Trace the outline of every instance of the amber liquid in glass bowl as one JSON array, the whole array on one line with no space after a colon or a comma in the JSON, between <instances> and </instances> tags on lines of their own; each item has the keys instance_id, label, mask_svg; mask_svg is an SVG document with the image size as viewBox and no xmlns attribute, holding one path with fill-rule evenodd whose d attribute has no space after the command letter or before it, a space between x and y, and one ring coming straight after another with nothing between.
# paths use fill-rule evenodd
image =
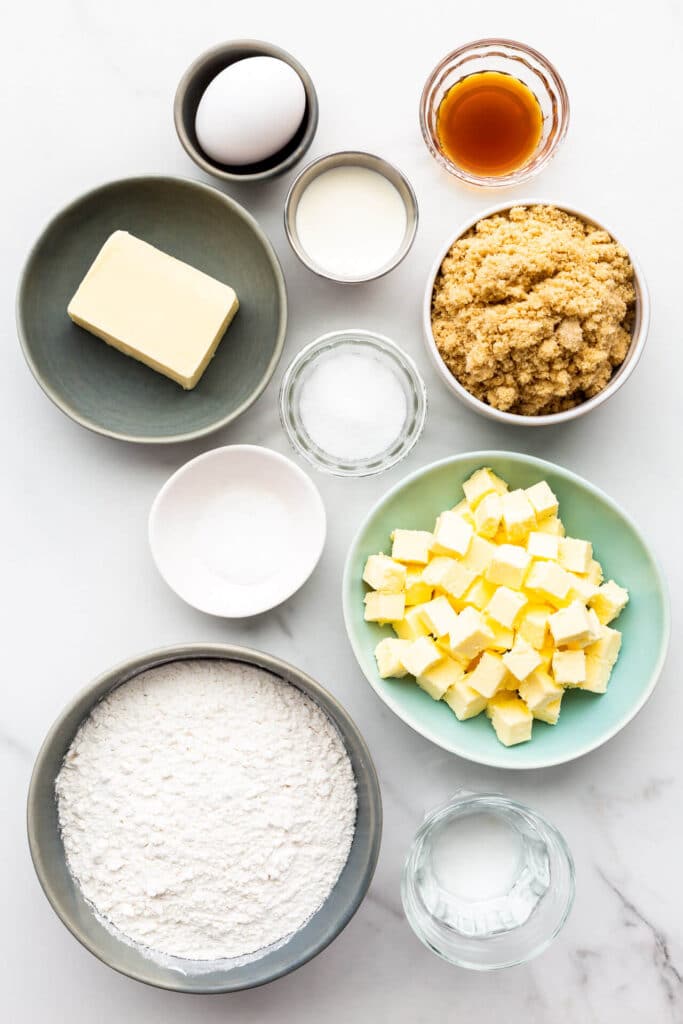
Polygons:
<instances>
[{"instance_id":1,"label":"amber liquid in glass bowl","mask_svg":"<svg viewBox=\"0 0 683 1024\"><path fill-rule=\"evenodd\" d=\"M525 165L538 147L543 132L543 115L539 102L531 89L520 80L507 73L485 71L466 76L448 90L439 104L436 122L437 137L444 155L455 164L472 174L484 176L502 176Z\"/></svg>"}]
</instances>

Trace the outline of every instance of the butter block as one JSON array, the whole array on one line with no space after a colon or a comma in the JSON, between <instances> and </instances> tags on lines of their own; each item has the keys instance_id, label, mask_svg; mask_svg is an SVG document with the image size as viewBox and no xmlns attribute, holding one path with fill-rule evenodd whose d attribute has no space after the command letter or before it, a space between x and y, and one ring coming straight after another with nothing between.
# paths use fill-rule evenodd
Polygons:
<instances>
[{"instance_id":1,"label":"butter block","mask_svg":"<svg viewBox=\"0 0 683 1024\"><path fill-rule=\"evenodd\" d=\"M408 641L388 637L381 640L375 648L375 657L380 678L403 678L408 672L402 662L402 654L409 645Z\"/></svg>"},{"instance_id":2,"label":"butter block","mask_svg":"<svg viewBox=\"0 0 683 1024\"><path fill-rule=\"evenodd\" d=\"M420 617L431 634L438 638L450 633L457 626L458 616L448 601L444 596L440 596L418 607Z\"/></svg>"},{"instance_id":3,"label":"butter block","mask_svg":"<svg viewBox=\"0 0 683 1024\"><path fill-rule=\"evenodd\" d=\"M403 619L405 612L405 598L403 594L394 594L377 591L371 591L365 595L365 620L382 624L396 622Z\"/></svg>"},{"instance_id":4,"label":"butter block","mask_svg":"<svg viewBox=\"0 0 683 1024\"><path fill-rule=\"evenodd\" d=\"M487 711L498 739L504 746L511 746L531 739L533 720L532 714L524 701L515 694L511 694L505 690L488 701Z\"/></svg>"},{"instance_id":5,"label":"butter block","mask_svg":"<svg viewBox=\"0 0 683 1024\"><path fill-rule=\"evenodd\" d=\"M546 519L539 519L537 527L537 531L562 538L565 534L565 529L561 520L556 516L552 516Z\"/></svg>"},{"instance_id":6,"label":"butter block","mask_svg":"<svg viewBox=\"0 0 683 1024\"><path fill-rule=\"evenodd\" d=\"M612 666L606 661L602 659L588 656L586 659L586 678L584 682L580 684L579 689L598 694L603 694L606 692L612 670Z\"/></svg>"},{"instance_id":7,"label":"butter block","mask_svg":"<svg viewBox=\"0 0 683 1024\"><path fill-rule=\"evenodd\" d=\"M430 632L423 622L420 614L422 605L419 604L409 608L405 613L405 616L400 620L392 623L394 631L400 639L413 641L422 636L427 636Z\"/></svg>"},{"instance_id":8,"label":"butter block","mask_svg":"<svg viewBox=\"0 0 683 1024\"><path fill-rule=\"evenodd\" d=\"M520 696L532 713L546 706L559 698L563 696L563 688L546 672L540 668L536 668L525 680L520 683L518 688Z\"/></svg>"},{"instance_id":9,"label":"butter block","mask_svg":"<svg viewBox=\"0 0 683 1024\"><path fill-rule=\"evenodd\" d=\"M525 491L521 489L516 489L502 496L502 519L508 540L512 543L524 543L529 534L536 527L536 515L533 507Z\"/></svg>"},{"instance_id":10,"label":"butter block","mask_svg":"<svg viewBox=\"0 0 683 1024\"><path fill-rule=\"evenodd\" d=\"M487 707L487 699L469 686L464 679L453 683L446 692L443 699L459 720L467 720L480 714Z\"/></svg>"},{"instance_id":11,"label":"butter block","mask_svg":"<svg viewBox=\"0 0 683 1024\"><path fill-rule=\"evenodd\" d=\"M189 390L197 385L239 307L239 301L232 288L125 231L117 230L107 239L67 307L67 312L72 321L123 353L143 363Z\"/></svg>"},{"instance_id":12,"label":"butter block","mask_svg":"<svg viewBox=\"0 0 683 1024\"><path fill-rule=\"evenodd\" d=\"M528 602L524 594L504 586L499 586L484 610L487 616L508 629L513 627L521 611Z\"/></svg>"},{"instance_id":13,"label":"butter block","mask_svg":"<svg viewBox=\"0 0 683 1024\"><path fill-rule=\"evenodd\" d=\"M592 559L592 544L587 541L570 537L564 537L559 540L559 554L558 561L562 568L575 573L583 574L588 572Z\"/></svg>"},{"instance_id":14,"label":"butter block","mask_svg":"<svg viewBox=\"0 0 683 1024\"><path fill-rule=\"evenodd\" d=\"M555 605L561 605L567 597L571 586L571 576L556 563L551 561L534 561L526 577L525 588L533 592L539 597L546 600Z\"/></svg>"},{"instance_id":15,"label":"butter block","mask_svg":"<svg viewBox=\"0 0 683 1024\"><path fill-rule=\"evenodd\" d=\"M562 697L558 698L532 712L533 718L544 722L551 725L556 725L560 716Z\"/></svg>"},{"instance_id":16,"label":"butter block","mask_svg":"<svg viewBox=\"0 0 683 1024\"><path fill-rule=\"evenodd\" d=\"M408 672L417 678L424 675L429 669L443 658L443 653L431 638L426 635L411 642L407 648L402 651L401 659Z\"/></svg>"},{"instance_id":17,"label":"butter block","mask_svg":"<svg viewBox=\"0 0 683 1024\"><path fill-rule=\"evenodd\" d=\"M558 561L559 552L560 538L554 535L536 530L531 532L527 540L526 548L528 552L533 558Z\"/></svg>"},{"instance_id":18,"label":"butter block","mask_svg":"<svg viewBox=\"0 0 683 1024\"><path fill-rule=\"evenodd\" d=\"M445 511L438 518L435 525L432 549L436 554L449 554L454 553L462 557L467 553L474 531L472 526L456 513L451 511Z\"/></svg>"},{"instance_id":19,"label":"butter block","mask_svg":"<svg viewBox=\"0 0 683 1024\"><path fill-rule=\"evenodd\" d=\"M450 657L446 656L417 677L417 684L435 700L441 700L446 692L450 687L464 678L465 671L463 667Z\"/></svg>"},{"instance_id":20,"label":"butter block","mask_svg":"<svg viewBox=\"0 0 683 1024\"><path fill-rule=\"evenodd\" d=\"M549 628L556 646L562 646L573 645L577 647L584 647L595 641L595 627L585 606L579 601L574 601L566 608L561 609L549 617L548 623Z\"/></svg>"},{"instance_id":21,"label":"butter block","mask_svg":"<svg viewBox=\"0 0 683 1024\"><path fill-rule=\"evenodd\" d=\"M463 483L463 491L468 504L473 511L477 506L487 494L494 493L502 494L508 491L507 485L488 468L483 468L474 472L469 479Z\"/></svg>"},{"instance_id":22,"label":"butter block","mask_svg":"<svg viewBox=\"0 0 683 1024\"><path fill-rule=\"evenodd\" d=\"M433 588L423 580L422 571L418 570L408 570L406 574L405 589L405 596L406 606L411 606L429 601L433 595Z\"/></svg>"},{"instance_id":23,"label":"butter block","mask_svg":"<svg viewBox=\"0 0 683 1024\"><path fill-rule=\"evenodd\" d=\"M465 604L475 606L479 611L483 610L490 600L495 592L496 588L494 584L490 583L482 577L477 577L467 590L463 596L463 600Z\"/></svg>"},{"instance_id":24,"label":"butter block","mask_svg":"<svg viewBox=\"0 0 683 1024\"><path fill-rule=\"evenodd\" d=\"M588 570L586 574L586 579L598 587L602 584L604 578L602 566L596 559L592 559Z\"/></svg>"},{"instance_id":25,"label":"butter block","mask_svg":"<svg viewBox=\"0 0 683 1024\"><path fill-rule=\"evenodd\" d=\"M496 692L504 688L504 684L509 677L508 672L499 654L484 651L474 670L465 676L465 682L485 698L492 698Z\"/></svg>"},{"instance_id":26,"label":"butter block","mask_svg":"<svg viewBox=\"0 0 683 1024\"><path fill-rule=\"evenodd\" d=\"M493 634L485 619L479 611L467 605L458 616L456 625L449 635L450 650L455 657L466 662L471 661L489 645L493 639Z\"/></svg>"},{"instance_id":27,"label":"butter block","mask_svg":"<svg viewBox=\"0 0 683 1024\"><path fill-rule=\"evenodd\" d=\"M538 650L544 647L547 634L548 620L553 610L546 606L533 605L524 609L518 626L518 632L521 637Z\"/></svg>"},{"instance_id":28,"label":"butter block","mask_svg":"<svg viewBox=\"0 0 683 1024\"><path fill-rule=\"evenodd\" d=\"M396 529L391 533L392 545L392 558L399 562L426 565L430 558L431 548L433 541L433 535L427 531L418 530Z\"/></svg>"},{"instance_id":29,"label":"butter block","mask_svg":"<svg viewBox=\"0 0 683 1024\"><path fill-rule=\"evenodd\" d=\"M539 520L554 517L559 509L559 503L557 498L550 487L547 482L543 480L532 486L526 489L526 496L533 508L536 516Z\"/></svg>"},{"instance_id":30,"label":"butter block","mask_svg":"<svg viewBox=\"0 0 683 1024\"><path fill-rule=\"evenodd\" d=\"M406 579L406 567L381 553L369 556L365 565L362 579L375 590L391 593L398 593L404 590Z\"/></svg>"},{"instance_id":31,"label":"butter block","mask_svg":"<svg viewBox=\"0 0 683 1024\"><path fill-rule=\"evenodd\" d=\"M472 538L468 551L462 560L462 564L476 575L482 575L488 568L496 551L496 546L490 541L476 534Z\"/></svg>"},{"instance_id":32,"label":"butter block","mask_svg":"<svg viewBox=\"0 0 683 1024\"><path fill-rule=\"evenodd\" d=\"M612 580L610 580L600 586L597 593L590 599L590 604L596 613L599 620L603 625L608 624L619 615L628 602L629 598L628 591Z\"/></svg>"},{"instance_id":33,"label":"butter block","mask_svg":"<svg viewBox=\"0 0 683 1024\"><path fill-rule=\"evenodd\" d=\"M542 661L538 652L522 638L517 637L511 650L502 655L502 661L510 673L520 682L524 680L536 669L541 665Z\"/></svg>"},{"instance_id":34,"label":"butter block","mask_svg":"<svg viewBox=\"0 0 683 1024\"><path fill-rule=\"evenodd\" d=\"M485 615L485 620L488 627L492 631L493 638L489 643L489 647L495 651L506 651L511 649L514 643L515 633L513 629L503 626Z\"/></svg>"},{"instance_id":35,"label":"butter block","mask_svg":"<svg viewBox=\"0 0 683 1024\"><path fill-rule=\"evenodd\" d=\"M464 594L475 578L474 574L459 562L452 558L445 556L437 556L430 561L423 571L422 578L431 585L458 599Z\"/></svg>"},{"instance_id":36,"label":"butter block","mask_svg":"<svg viewBox=\"0 0 683 1024\"><path fill-rule=\"evenodd\" d=\"M612 667L617 660L621 648L622 634L617 630L613 629L606 625L601 625L597 641L585 648L585 654L605 661Z\"/></svg>"},{"instance_id":37,"label":"butter block","mask_svg":"<svg viewBox=\"0 0 683 1024\"><path fill-rule=\"evenodd\" d=\"M474 525L478 534L488 539L495 537L501 523L503 512L503 507L501 497L497 492L492 492L484 497L477 506L474 512Z\"/></svg>"},{"instance_id":38,"label":"butter block","mask_svg":"<svg viewBox=\"0 0 683 1024\"><path fill-rule=\"evenodd\" d=\"M565 651L557 651L553 654L552 663L552 671L555 682L564 687L578 687L586 680L586 656L583 650L567 650Z\"/></svg>"},{"instance_id":39,"label":"butter block","mask_svg":"<svg viewBox=\"0 0 683 1024\"><path fill-rule=\"evenodd\" d=\"M527 573L531 564L531 558L525 549L519 546L510 544L503 544L494 548L491 559L485 574L488 581L495 584L505 586L517 591L522 588Z\"/></svg>"},{"instance_id":40,"label":"butter block","mask_svg":"<svg viewBox=\"0 0 683 1024\"><path fill-rule=\"evenodd\" d=\"M475 526L475 521L474 516L470 507L465 498L450 510L457 514L473 527Z\"/></svg>"}]
</instances>

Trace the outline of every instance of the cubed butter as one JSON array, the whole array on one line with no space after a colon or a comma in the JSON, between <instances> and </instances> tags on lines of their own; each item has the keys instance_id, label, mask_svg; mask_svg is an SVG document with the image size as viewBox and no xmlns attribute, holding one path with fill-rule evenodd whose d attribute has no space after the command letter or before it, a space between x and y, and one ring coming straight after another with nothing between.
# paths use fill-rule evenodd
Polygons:
<instances>
[{"instance_id":1,"label":"cubed butter","mask_svg":"<svg viewBox=\"0 0 683 1024\"><path fill-rule=\"evenodd\" d=\"M606 625L601 625L598 640L585 649L586 655L605 661L612 667L615 663L619 654L621 646L622 634L617 630L613 629Z\"/></svg>"},{"instance_id":2,"label":"cubed butter","mask_svg":"<svg viewBox=\"0 0 683 1024\"><path fill-rule=\"evenodd\" d=\"M536 669L541 665L541 658L536 650L522 638L518 636L511 650L502 655L503 663L511 674L520 682L524 680Z\"/></svg>"},{"instance_id":3,"label":"cubed butter","mask_svg":"<svg viewBox=\"0 0 683 1024\"><path fill-rule=\"evenodd\" d=\"M587 572L586 575L587 580L599 587L604 578L602 566L597 560L592 559Z\"/></svg>"},{"instance_id":4,"label":"cubed butter","mask_svg":"<svg viewBox=\"0 0 683 1024\"><path fill-rule=\"evenodd\" d=\"M525 589L533 592L536 596L544 599L555 605L561 605L567 597L571 586L571 576L554 561L539 561L533 562L526 578Z\"/></svg>"},{"instance_id":5,"label":"cubed butter","mask_svg":"<svg viewBox=\"0 0 683 1024\"><path fill-rule=\"evenodd\" d=\"M539 667L530 674L524 681L520 682L518 689L520 695L532 713L563 696L563 689L549 674Z\"/></svg>"},{"instance_id":6,"label":"cubed butter","mask_svg":"<svg viewBox=\"0 0 683 1024\"><path fill-rule=\"evenodd\" d=\"M543 480L526 489L526 495L535 512L536 517L541 520L556 516L559 506L559 501L546 481Z\"/></svg>"},{"instance_id":7,"label":"cubed butter","mask_svg":"<svg viewBox=\"0 0 683 1024\"><path fill-rule=\"evenodd\" d=\"M397 529L391 534L392 544L392 559L402 563L412 563L426 565L430 558L431 547L433 542L433 535L427 531L417 530Z\"/></svg>"},{"instance_id":8,"label":"cubed butter","mask_svg":"<svg viewBox=\"0 0 683 1024\"><path fill-rule=\"evenodd\" d=\"M488 702L487 711L498 739L504 746L511 746L531 739L533 720L532 714L524 701L515 694L511 696L507 691L503 691Z\"/></svg>"},{"instance_id":9,"label":"cubed butter","mask_svg":"<svg viewBox=\"0 0 683 1024\"><path fill-rule=\"evenodd\" d=\"M602 659L588 656L586 659L586 678L579 688L586 691L598 694L603 694L606 692L612 670L612 666L606 661Z\"/></svg>"},{"instance_id":10,"label":"cubed butter","mask_svg":"<svg viewBox=\"0 0 683 1024\"><path fill-rule=\"evenodd\" d=\"M364 581L375 590L391 593L399 593L404 590L406 579L406 570L405 566L395 561L386 555L381 553L375 555L371 555L367 560L362 577Z\"/></svg>"},{"instance_id":11,"label":"cubed butter","mask_svg":"<svg viewBox=\"0 0 683 1024\"><path fill-rule=\"evenodd\" d=\"M412 570L408 569L406 576L405 587L405 596L406 606L412 606L429 601L433 595L433 588L423 580L422 571L418 569Z\"/></svg>"},{"instance_id":12,"label":"cubed butter","mask_svg":"<svg viewBox=\"0 0 683 1024\"><path fill-rule=\"evenodd\" d=\"M586 679L586 656L583 650L560 650L553 653L552 666L553 677L558 684L564 687L579 687Z\"/></svg>"},{"instance_id":13,"label":"cubed butter","mask_svg":"<svg viewBox=\"0 0 683 1024\"><path fill-rule=\"evenodd\" d=\"M536 530L531 532L528 537L526 547L528 552L533 558L558 561L559 552L560 538L552 534L541 532Z\"/></svg>"},{"instance_id":14,"label":"cubed butter","mask_svg":"<svg viewBox=\"0 0 683 1024\"><path fill-rule=\"evenodd\" d=\"M436 637L442 637L450 633L457 626L458 616L445 596L438 596L432 600L419 606L421 619L430 632Z\"/></svg>"},{"instance_id":15,"label":"cubed butter","mask_svg":"<svg viewBox=\"0 0 683 1024\"><path fill-rule=\"evenodd\" d=\"M476 575L481 575L487 570L496 551L496 546L491 542L476 534L472 538L469 548L465 556L462 560L462 564Z\"/></svg>"},{"instance_id":16,"label":"cubed butter","mask_svg":"<svg viewBox=\"0 0 683 1024\"><path fill-rule=\"evenodd\" d=\"M417 677L417 684L435 700L441 700L448 689L464 678L465 671L463 666L450 657L446 656Z\"/></svg>"},{"instance_id":17,"label":"cubed butter","mask_svg":"<svg viewBox=\"0 0 683 1024\"><path fill-rule=\"evenodd\" d=\"M449 635L450 649L453 655L459 660L467 662L471 661L489 645L494 638L491 630L481 612L470 606L466 606L458 616L456 625Z\"/></svg>"},{"instance_id":18,"label":"cubed butter","mask_svg":"<svg viewBox=\"0 0 683 1024\"><path fill-rule=\"evenodd\" d=\"M452 511L460 516L474 528L475 522L473 513L465 498L453 507Z\"/></svg>"},{"instance_id":19,"label":"cubed butter","mask_svg":"<svg viewBox=\"0 0 683 1024\"><path fill-rule=\"evenodd\" d=\"M483 468L474 472L463 485L464 494L470 508L474 510L482 499L488 494L494 492L500 495L508 491L507 485L488 468Z\"/></svg>"},{"instance_id":20,"label":"cubed butter","mask_svg":"<svg viewBox=\"0 0 683 1024\"><path fill-rule=\"evenodd\" d=\"M365 595L365 620L382 624L398 622L403 619L405 612L405 598L403 594L394 594L377 591L371 591Z\"/></svg>"},{"instance_id":21,"label":"cubed butter","mask_svg":"<svg viewBox=\"0 0 683 1024\"><path fill-rule=\"evenodd\" d=\"M423 622L421 616L421 609L422 605L416 605L406 610L404 619L392 623L394 631L399 638L412 641L429 634L429 630Z\"/></svg>"},{"instance_id":22,"label":"cubed butter","mask_svg":"<svg viewBox=\"0 0 683 1024\"><path fill-rule=\"evenodd\" d=\"M381 640L375 649L375 655L378 671L381 678L403 678L408 672L402 662L401 655L410 642L399 639L388 637Z\"/></svg>"},{"instance_id":23,"label":"cubed butter","mask_svg":"<svg viewBox=\"0 0 683 1024\"><path fill-rule=\"evenodd\" d=\"M438 518L436 522L432 547L433 552L437 554L456 554L461 557L467 553L474 531L472 526L456 513L451 511L445 511Z\"/></svg>"},{"instance_id":24,"label":"cubed butter","mask_svg":"<svg viewBox=\"0 0 683 1024\"><path fill-rule=\"evenodd\" d=\"M529 534L536 527L536 517L534 509L524 490L517 489L502 495L502 519L508 540L512 543L524 543Z\"/></svg>"},{"instance_id":25,"label":"cubed butter","mask_svg":"<svg viewBox=\"0 0 683 1024\"><path fill-rule=\"evenodd\" d=\"M515 633L513 629L504 626L489 617L485 616L485 620L494 637L489 643L489 647L495 651L506 651L511 649L514 643Z\"/></svg>"},{"instance_id":26,"label":"cubed butter","mask_svg":"<svg viewBox=\"0 0 683 1024\"><path fill-rule=\"evenodd\" d=\"M532 559L523 547L510 544L503 544L494 548L492 556L485 574L489 582L515 590L521 590Z\"/></svg>"},{"instance_id":27,"label":"cubed butter","mask_svg":"<svg viewBox=\"0 0 683 1024\"><path fill-rule=\"evenodd\" d=\"M524 594L504 586L499 586L484 610L487 616L504 627L513 628L521 611L528 602Z\"/></svg>"},{"instance_id":28,"label":"cubed butter","mask_svg":"<svg viewBox=\"0 0 683 1024\"><path fill-rule=\"evenodd\" d=\"M423 636L411 642L409 646L402 651L401 657L403 665L409 673L417 678L424 675L427 671L444 657L443 652L429 636Z\"/></svg>"},{"instance_id":29,"label":"cubed butter","mask_svg":"<svg viewBox=\"0 0 683 1024\"><path fill-rule=\"evenodd\" d=\"M594 625L584 605L579 601L574 601L566 608L561 609L549 617L548 623L549 628L556 646L566 646L571 644L576 647L585 647L595 639Z\"/></svg>"},{"instance_id":30,"label":"cubed butter","mask_svg":"<svg viewBox=\"0 0 683 1024\"><path fill-rule=\"evenodd\" d=\"M445 556L437 556L423 569L423 579L444 592L457 599L461 598L475 578L473 573L453 558Z\"/></svg>"},{"instance_id":31,"label":"cubed butter","mask_svg":"<svg viewBox=\"0 0 683 1024\"><path fill-rule=\"evenodd\" d=\"M500 655L485 650L474 669L464 677L467 684L487 699L492 697L498 691L503 688L506 680L510 677Z\"/></svg>"},{"instance_id":32,"label":"cubed butter","mask_svg":"<svg viewBox=\"0 0 683 1024\"><path fill-rule=\"evenodd\" d=\"M556 725L560 716L562 698L560 696L546 705L532 712L534 719L540 720L550 725Z\"/></svg>"},{"instance_id":33,"label":"cubed butter","mask_svg":"<svg viewBox=\"0 0 683 1024\"><path fill-rule=\"evenodd\" d=\"M118 230L107 239L67 307L67 312L72 321L115 348L171 379L186 389L193 389L201 378L239 307L237 296L232 288L126 232Z\"/></svg>"},{"instance_id":34,"label":"cubed butter","mask_svg":"<svg viewBox=\"0 0 683 1024\"><path fill-rule=\"evenodd\" d=\"M472 605L481 611L486 606L495 592L496 588L494 584L490 583L482 577L477 577L467 590L463 596L463 600L465 604Z\"/></svg>"},{"instance_id":35,"label":"cubed butter","mask_svg":"<svg viewBox=\"0 0 683 1024\"><path fill-rule=\"evenodd\" d=\"M629 598L628 591L612 580L610 580L600 586L597 593L590 599L590 604L596 613L600 622L604 625L608 624L619 615L628 602Z\"/></svg>"},{"instance_id":36,"label":"cubed butter","mask_svg":"<svg viewBox=\"0 0 683 1024\"><path fill-rule=\"evenodd\" d=\"M453 711L459 720L467 720L481 713L487 707L487 699L480 694L467 684L463 679L452 684L446 692L443 698L445 702Z\"/></svg>"},{"instance_id":37,"label":"cubed butter","mask_svg":"<svg viewBox=\"0 0 683 1024\"><path fill-rule=\"evenodd\" d=\"M553 536L562 537L565 535L565 529L561 520L556 516L552 516L546 519L538 519L537 531L545 533Z\"/></svg>"},{"instance_id":38,"label":"cubed butter","mask_svg":"<svg viewBox=\"0 0 683 1024\"><path fill-rule=\"evenodd\" d=\"M565 537L559 539L559 564L565 569L574 573L583 574L588 572L592 559L592 544L587 541L570 537Z\"/></svg>"},{"instance_id":39,"label":"cubed butter","mask_svg":"<svg viewBox=\"0 0 683 1024\"><path fill-rule=\"evenodd\" d=\"M545 645L549 617L552 613L552 609L546 606L535 606L524 608L517 629L520 636L539 651Z\"/></svg>"},{"instance_id":40,"label":"cubed butter","mask_svg":"<svg viewBox=\"0 0 683 1024\"><path fill-rule=\"evenodd\" d=\"M474 525L478 534L489 539L495 537L502 519L503 511L501 496L496 492L492 492L484 497L477 506L474 512Z\"/></svg>"}]
</instances>

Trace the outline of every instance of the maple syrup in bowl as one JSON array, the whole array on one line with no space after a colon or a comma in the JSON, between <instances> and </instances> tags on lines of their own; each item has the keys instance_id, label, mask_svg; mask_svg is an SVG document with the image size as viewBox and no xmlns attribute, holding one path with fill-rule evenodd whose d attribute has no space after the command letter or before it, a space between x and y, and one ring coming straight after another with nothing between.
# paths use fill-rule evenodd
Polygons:
<instances>
[{"instance_id":1,"label":"maple syrup in bowl","mask_svg":"<svg viewBox=\"0 0 683 1024\"><path fill-rule=\"evenodd\" d=\"M421 128L426 144L438 163L465 182L484 187L510 186L527 180L542 170L552 157L566 134L569 117L569 104L565 86L556 70L540 53L522 44L506 40L488 39L468 44L447 55L433 71L424 87L420 109Z\"/></svg>"}]
</instances>

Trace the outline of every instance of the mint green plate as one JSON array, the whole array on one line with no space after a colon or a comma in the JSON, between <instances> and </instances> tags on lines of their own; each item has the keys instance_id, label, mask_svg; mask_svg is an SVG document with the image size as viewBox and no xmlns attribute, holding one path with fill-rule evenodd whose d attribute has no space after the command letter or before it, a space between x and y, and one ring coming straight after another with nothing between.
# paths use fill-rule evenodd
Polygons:
<instances>
[{"instance_id":1,"label":"mint green plate","mask_svg":"<svg viewBox=\"0 0 683 1024\"><path fill-rule=\"evenodd\" d=\"M640 710L654 689L665 659L670 634L670 617L665 581L641 533L625 513L601 491L569 471L551 463L521 454L486 451L454 456L421 469L392 489L370 512L351 545L344 572L343 600L346 629L359 665L377 694L406 724L441 747L471 761L503 768L531 769L567 762L600 746L624 727ZM564 695L560 720L556 727L535 721L530 742L509 748L500 745L485 714L460 723L445 703L434 701L411 681L379 678L373 652L381 637L394 635L391 628L364 622L363 596L367 588L360 578L367 555L390 549L389 533L395 528L432 529L436 515L462 498L461 484L481 466L489 466L513 487L526 487L545 478L560 500L560 513L569 535L592 540L596 558L603 564L606 578L614 578L630 591L630 602L615 624L623 633L622 649L606 695L595 695L574 691Z\"/></svg>"}]
</instances>

